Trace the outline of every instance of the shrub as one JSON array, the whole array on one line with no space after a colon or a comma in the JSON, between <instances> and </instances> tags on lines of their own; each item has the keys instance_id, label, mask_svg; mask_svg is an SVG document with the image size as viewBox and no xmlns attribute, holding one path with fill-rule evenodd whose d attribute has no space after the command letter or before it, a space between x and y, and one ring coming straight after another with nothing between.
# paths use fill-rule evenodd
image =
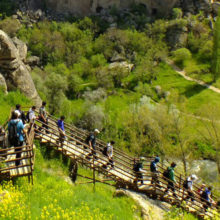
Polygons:
<instances>
[{"instance_id":1,"label":"shrub","mask_svg":"<svg viewBox=\"0 0 220 220\"><path fill-rule=\"evenodd\" d=\"M175 63L181 66L183 65L184 61L186 61L190 59L191 59L192 55L190 51L186 48L181 48L179 49L178 49L172 52L173 60L174 58Z\"/></svg>"},{"instance_id":2,"label":"shrub","mask_svg":"<svg viewBox=\"0 0 220 220\"><path fill-rule=\"evenodd\" d=\"M172 18L174 19L178 19L182 18L183 14L182 10L179 8L173 8L172 14Z\"/></svg>"},{"instance_id":3,"label":"shrub","mask_svg":"<svg viewBox=\"0 0 220 220\"><path fill-rule=\"evenodd\" d=\"M93 105L90 104L92 103L87 103L88 107L87 110L82 119L79 123L82 127L89 130L93 130L93 129L97 128L101 130L102 130L104 123L105 115L103 111L103 108L99 106Z\"/></svg>"},{"instance_id":4,"label":"shrub","mask_svg":"<svg viewBox=\"0 0 220 220\"><path fill-rule=\"evenodd\" d=\"M21 26L18 20L17 19L7 18L1 21L0 22L0 29L1 29L9 35L10 37L14 37L18 31L21 27Z\"/></svg>"}]
</instances>

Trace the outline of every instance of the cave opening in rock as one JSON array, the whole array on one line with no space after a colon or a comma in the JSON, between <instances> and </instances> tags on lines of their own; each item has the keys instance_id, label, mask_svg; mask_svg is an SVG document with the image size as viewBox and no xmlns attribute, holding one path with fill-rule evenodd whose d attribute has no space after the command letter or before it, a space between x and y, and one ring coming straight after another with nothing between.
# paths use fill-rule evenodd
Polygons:
<instances>
[{"instance_id":1,"label":"cave opening in rock","mask_svg":"<svg viewBox=\"0 0 220 220\"><path fill-rule=\"evenodd\" d=\"M96 12L99 13L103 10L103 7L99 6L96 8Z\"/></svg>"},{"instance_id":2,"label":"cave opening in rock","mask_svg":"<svg viewBox=\"0 0 220 220\"><path fill-rule=\"evenodd\" d=\"M152 15L157 15L158 10L156 9L158 8L152 8Z\"/></svg>"}]
</instances>

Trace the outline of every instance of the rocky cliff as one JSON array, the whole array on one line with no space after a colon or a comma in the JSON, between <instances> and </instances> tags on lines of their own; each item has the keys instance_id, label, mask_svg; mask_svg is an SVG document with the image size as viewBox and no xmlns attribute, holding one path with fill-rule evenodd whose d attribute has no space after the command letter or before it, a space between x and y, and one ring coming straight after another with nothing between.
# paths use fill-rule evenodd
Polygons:
<instances>
[{"instance_id":1,"label":"rocky cliff","mask_svg":"<svg viewBox=\"0 0 220 220\"><path fill-rule=\"evenodd\" d=\"M187 13L197 13L201 10L208 12L214 12L218 9L219 5L218 1L214 0L79 0L46 0L46 6L48 10L51 10L59 13L64 14L68 13L76 15L84 15L82 16L98 13L103 9L106 9L110 7L115 6L120 9L125 9L130 7L133 3L140 4L146 8L148 12L149 16L154 15L165 16L170 13L171 9L174 7L180 7ZM44 7L41 0L30 0L28 7L32 9L36 9Z\"/></svg>"},{"instance_id":2,"label":"rocky cliff","mask_svg":"<svg viewBox=\"0 0 220 220\"><path fill-rule=\"evenodd\" d=\"M29 98L34 101L35 104L39 106L41 104L41 100L37 92L34 84L27 67L24 63L27 53L27 47L23 42L16 38L10 39L6 33L0 30L0 85L5 92L18 89L23 93Z\"/></svg>"}]
</instances>

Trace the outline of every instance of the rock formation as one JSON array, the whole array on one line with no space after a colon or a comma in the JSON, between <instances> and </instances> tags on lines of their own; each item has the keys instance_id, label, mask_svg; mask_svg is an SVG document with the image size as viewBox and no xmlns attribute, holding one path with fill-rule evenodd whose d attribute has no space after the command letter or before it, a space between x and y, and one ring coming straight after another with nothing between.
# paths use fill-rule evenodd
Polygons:
<instances>
[{"instance_id":1,"label":"rock formation","mask_svg":"<svg viewBox=\"0 0 220 220\"><path fill-rule=\"evenodd\" d=\"M55 12L62 14L70 14L86 16L92 14L96 13L100 13L103 9L107 9L111 7L115 6L119 9L126 9L130 7L133 3L140 4L145 7L148 12L149 16L155 15L164 16L168 15L171 11L173 7L181 7L185 13L197 13L202 10L206 13L214 12L215 13L219 5L218 1L208 0L80 0L82 1L76 0L48 0L44 3L46 3L46 8ZM30 0L28 8L36 10L40 8L44 9L45 5L43 5L41 0Z\"/></svg>"},{"instance_id":2,"label":"rock formation","mask_svg":"<svg viewBox=\"0 0 220 220\"><path fill-rule=\"evenodd\" d=\"M41 104L41 100L36 90L35 86L28 70L23 62L26 59L27 49L26 45L22 42L16 38L14 39L15 45L13 42L8 36L6 33L1 30L0 31L0 73L1 71L0 78L0 83L5 89L10 90L8 91L18 89L23 93L29 98L34 101L35 104L39 106Z\"/></svg>"}]
</instances>

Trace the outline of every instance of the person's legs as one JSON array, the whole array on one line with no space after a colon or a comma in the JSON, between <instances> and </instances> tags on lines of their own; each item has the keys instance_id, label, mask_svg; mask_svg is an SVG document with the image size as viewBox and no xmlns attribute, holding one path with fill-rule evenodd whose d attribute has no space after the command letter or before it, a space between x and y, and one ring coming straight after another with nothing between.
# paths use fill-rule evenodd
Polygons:
<instances>
[{"instance_id":1,"label":"person's legs","mask_svg":"<svg viewBox=\"0 0 220 220\"><path fill-rule=\"evenodd\" d=\"M141 184L143 184L143 174L140 172L138 172L138 181L141 181Z\"/></svg>"},{"instance_id":2,"label":"person's legs","mask_svg":"<svg viewBox=\"0 0 220 220\"><path fill-rule=\"evenodd\" d=\"M109 161L112 168L114 168L114 163L113 158L110 158Z\"/></svg>"},{"instance_id":3,"label":"person's legs","mask_svg":"<svg viewBox=\"0 0 220 220\"><path fill-rule=\"evenodd\" d=\"M22 151L23 141L21 143L20 141L16 147L21 147L19 148L15 149L15 153L16 152ZM22 152L16 154L16 159L21 158L21 153ZM18 166L20 165L20 160L16 160L15 165Z\"/></svg>"}]
</instances>

